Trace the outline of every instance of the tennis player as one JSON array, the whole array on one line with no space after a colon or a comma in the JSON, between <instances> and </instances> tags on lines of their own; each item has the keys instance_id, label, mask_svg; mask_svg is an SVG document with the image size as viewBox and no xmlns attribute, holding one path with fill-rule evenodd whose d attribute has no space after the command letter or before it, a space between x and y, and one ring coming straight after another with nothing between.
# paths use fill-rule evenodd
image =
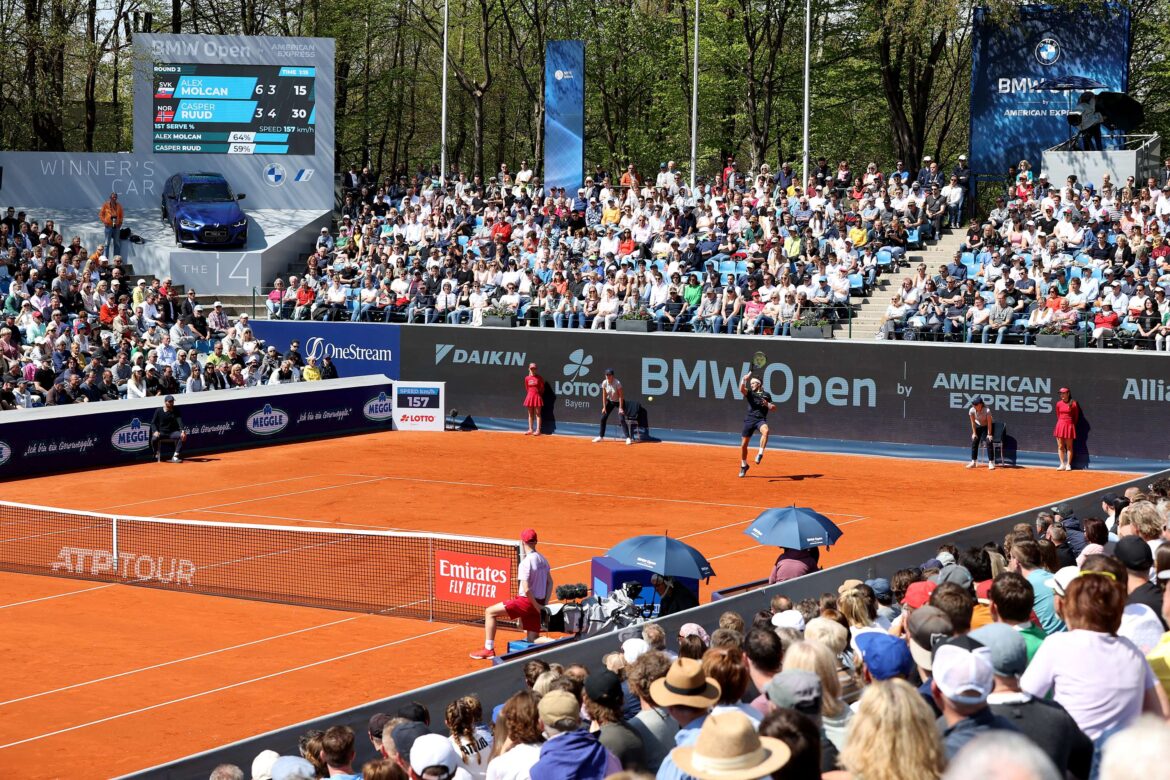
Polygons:
<instances>
[{"instance_id":1,"label":"tennis player","mask_svg":"<svg viewBox=\"0 0 1170 780\"><path fill-rule=\"evenodd\" d=\"M758 465L762 460L769 436L769 428L767 422L767 414L776 409L770 395L764 391L762 381L748 372L742 377L739 389L749 406L743 424L741 446L741 465L738 477L745 477L749 468L747 458L749 444L752 436L758 431L760 435L759 449L754 461Z\"/></svg>"},{"instance_id":2,"label":"tennis player","mask_svg":"<svg viewBox=\"0 0 1170 780\"><path fill-rule=\"evenodd\" d=\"M485 610L485 643L481 650L471 653L470 658L478 660L489 660L495 658L494 639L498 619L504 615L519 620L526 633L526 641L533 642L538 638L541 630L541 609L547 602L553 590L553 582L548 560L536 550L538 539L534 529L529 528L521 532L520 539L525 554L518 568L519 591L516 597L508 601L495 604Z\"/></svg>"},{"instance_id":3,"label":"tennis player","mask_svg":"<svg viewBox=\"0 0 1170 780\"><path fill-rule=\"evenodd\" d=\"M593 443L604 441L609 416L616 409L619 415L619 422L625 435L625 443L629 446L633 443L628 419L626 415L624 400L624 393L621 382L615 378L613 368L607 368L604 373L604 379L600 386L604 400L604 405L600 420L599 434L592 439Z\"/></svg>"}]
</instances>

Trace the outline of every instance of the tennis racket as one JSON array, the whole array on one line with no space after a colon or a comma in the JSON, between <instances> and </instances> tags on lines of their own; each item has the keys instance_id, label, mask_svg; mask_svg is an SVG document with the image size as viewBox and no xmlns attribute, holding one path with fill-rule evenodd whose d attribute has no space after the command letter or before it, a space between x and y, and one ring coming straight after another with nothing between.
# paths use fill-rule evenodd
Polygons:
<instances>
[{"instance_id":1,"label":"tennis racket","mask_svg":"<svg viewBox=\"0 0 1170 780\"><path fill-rule=\"evenodd\" d=\"M751 373L758 376L767 365L768 363L765 353L761 351L757 351L753 356L751 360Z\"/></svg>"}]
</instances>

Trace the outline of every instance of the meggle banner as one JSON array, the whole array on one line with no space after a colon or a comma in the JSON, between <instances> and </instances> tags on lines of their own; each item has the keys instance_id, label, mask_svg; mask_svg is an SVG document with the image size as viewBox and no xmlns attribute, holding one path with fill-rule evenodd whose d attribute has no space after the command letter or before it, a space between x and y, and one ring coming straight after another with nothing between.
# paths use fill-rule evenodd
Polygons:
<instances>
[{"instance_id":1,"label":"meggle banner","mask_svg":"<svg viewBox=\"0 0 1170 780\"><path fill-rule=\"evenodd\" d=\"M298 342L303 359L316 358L319 364L322 357L330 357L342 378L380 374L396 380L399 375L398 357L400 326L395 324L272 320L256 320L251 324L254 335L267 344L274 345L283 354L294 340Z\"/></svg>"},{"instance_id":2,"label":"meggle banner","mask_svg":"<svg viewBox=\"0 0 1170 780\"><path fill-rule=\"evenodd\" d=\"M1042 151L1066 140L1073 134L1066 118L1086 89L1122 92L1127 91L1130 44L1130 19L1128 10L1115 4L1069 8L1035 5L1019 7L1017 20L1000 22L984 7L975 11L970 113L970 165L977 173L1000 174L1022 159L1029 159L1037 173ZM1086 86L1066 91L1039 90L1044 82L1082 83Z\"/></svg>"},{"instance_id":3,"label":"meggle banner","mask_svg":"<svg viewBox=\"0 0 1170 780\"><path fill-rule=\"evenodd\" d=\"M583 40L549 41L546 45L545 78L545 174L544 179L546 187L563 187L574 193L583 184L584 142L585 53Z\"/></svg>"},{"instance_id":4,"label":"meggle banner","mask_svg":"<svg viewBox=\"0 0 1170 780\"><path fill-rule=\"evenodd\" d=\"M764 350L769 361L761 376L778 407L770 421L781 436L959 447L971 441L967 410L975 395L984 398L1020 450L1054 452L1055 401L1060 387L1069 385L1084 414L1077 434L1080 455L1151 459L1170 459L1170 446L1161 432L1170 428L1170 379L1165 360L1148 353L871 343L605 333L558 330L477 328L434 326L404 329L400 374L407 379L446 381L446 404L472 416L522 418L526 366L534 361L546 382L545 414L557 421L595 422L604 407L599 384L606 368L614 368L628 399L641 401L649 413L651 426L691 430L739 432L747 408L737 388L755 350Z\"/></svg>"},{"instance_id":5,"label":"meggle banner","mask_svg":"<svg viewBox=\"0 0 1170 780\"><path fill-rule=\"evenodd\" d=\"M176 405L188 436L182 455L392 429L391 383L382 376L202 393L176 396ZM6 412L0 436L0 480L86 468L142 462L150 458L150 424L155 410L162 407L161 397Z\"/></svg>"}]
</instances>

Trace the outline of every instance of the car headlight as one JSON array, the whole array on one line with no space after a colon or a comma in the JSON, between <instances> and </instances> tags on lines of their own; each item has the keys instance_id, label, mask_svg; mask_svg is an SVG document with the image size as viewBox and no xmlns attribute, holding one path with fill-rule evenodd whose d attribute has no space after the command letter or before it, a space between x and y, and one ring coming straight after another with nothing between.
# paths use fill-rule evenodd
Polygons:
<instances>
[{"instance_id":1,"label":"car headlight","mask_svg":"<svg viewBox=\"0 0 1170 780\"><path fill-rule=\"evenodd\" d=\"M180 218L180 225L185 228L192 229L198 229L200 226L200 224L185 218Z\"/></svg>"},{"instance_id":2,"label":"car headlight","mask_svg":"<svg viewBox=\"0 0 1170 780\"><path fill-rule=\"evenodd\" d=\"M239 221L232 224L232 228L238 228L246 226L248 221L246 216Z\"/></svg>"}]
</instances>

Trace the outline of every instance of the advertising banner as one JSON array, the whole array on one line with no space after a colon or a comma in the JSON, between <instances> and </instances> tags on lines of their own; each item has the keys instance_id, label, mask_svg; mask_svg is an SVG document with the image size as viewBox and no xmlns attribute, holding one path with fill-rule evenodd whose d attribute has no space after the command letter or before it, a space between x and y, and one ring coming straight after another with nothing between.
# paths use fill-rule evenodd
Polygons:
<instances>
[{"instance_id":1,"label":"advertising banner","mask_svg":"<svg viewBox=\"0 0 1170 780\"><path fill-rule=\"evenodd\" d=\"M435 599L442 601L488 606L508 600L511 594L511 582L509 573L514 563L507 558L477 555L436 548L434 565Z\"/></svg>"},{"instance_id":2,"label":"advertising banner","mask_svg":"<svg viewBox=\"0 0 1170 780\"><path fill-rule=\"evenodd\" d=\"M424 382L395 382L393 390L395 426L397 430L430 431L443 431L445 414L444 395L444 383Z\"/></svg>"},{"instance_id":3,"label":"advertising banner","mask_svg":"<svg viewBox=\"0 0 1170 780\"><path fill-rule=\"evenodd\" d=\"M546 382L545 415L551 422L595 422L603 408L600 386L606 368L613 368L629 400L639 400L647 410L652 428L739 432L746 407L737 388L755 350L764 350L769 360L760 377L779 409L769 418L774 432L784 436L961 447L971 439L966 409L977 395L985 400L1018 450L1054 452L1055 402L1059 388L1068 385L1083 410L1077 445L1080 458L1099 456L1151 459L1170 459L1170 446L1162 436L1134 434L1170 427L1170 386L1163 360L1137 353L874 343L581 332L558 330L434 327L408 329L402 339L401 376L445 381L448 404L469 415L522 419L526 366L534 361Z\"/></svg>"},{"instance_id":4,"label":"advertising banner","mask_svg":"<svg viewBox=\"0 0 1170 780\"><path fill-rule=\"evenodd\" d=\"M585 50L584 41L576 40L547 41L545 67L545 142L544 159L546 187L564 187L572 193L583 184L584 147Z\"/></svg>"},{"instance_id":5,"label":"advertising banner","mask_svg":"<svg viewBox=\"0 0 1170 780\"><path fill-rule=\"evenodd\" d=\"M293 341L299 342L300 352L304 359L330 357L342 377L384 375L392 379L398 378L398 359L400 326L395 324L269 320L257 320L252 323L253 334L261 341L275 345L280 352L286 352Z\"/></svg>"},{"instance_id":6,"label":"advertising banner","mask_svg":"<svg viewBox=\"0 0 1170 780\"><path fill-rule=\"evenodd\" d=\"M177 396L176 405L188 435L183 455L315 438L391 429L392 414L388 414L391 385L383 376L206 393L197 396ZM155 410L163 405L159 398L130 401L117 401L10 412L0 433L0 480L101 466L112 466L140 462L150 457L150 424Z\"/></svg>"},{"instance_id":7,"label":"advertising banner","mask_svg":"<svg viewBox=\"0 0 1170 780\"><path fill-rule=\"evenodd\" d=\"M970 111L970 165L976 173L1004 174L1009 166L1027 158L1038 171L1042 151L1069 139L1074 133L1066 118L1084 91L1127 91L1131 37L1129 10L1114 3L1076 6L1027 5L1017 8L1018 18L1008 20L993 17L987 8L975 9ZM1068 88L1052 90L1060 84Z\"/></svg>"}]
</instances>

